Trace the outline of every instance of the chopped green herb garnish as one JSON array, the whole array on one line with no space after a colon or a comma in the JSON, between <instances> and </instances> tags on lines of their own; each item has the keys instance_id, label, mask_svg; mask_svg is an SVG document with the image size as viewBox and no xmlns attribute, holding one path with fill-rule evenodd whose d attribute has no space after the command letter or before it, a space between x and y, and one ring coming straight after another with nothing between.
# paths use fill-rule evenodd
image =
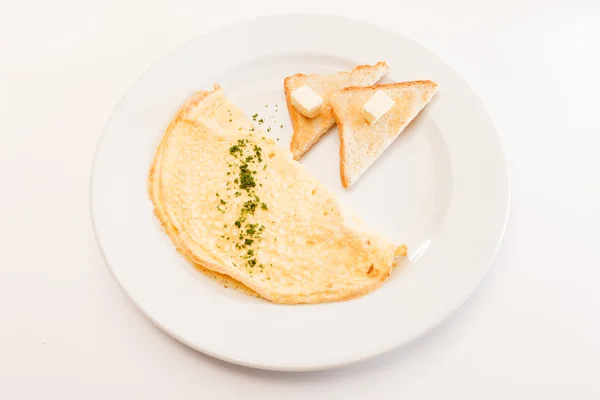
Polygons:
<instances>
[{"instance_id":1,"label":"chopped green herb garnish","mask_svg":"<svg viewBox=\"0 0 600 400\"><path fill-rule=\"evenodd\" d=\"M245 254L239 256L248 259L247 265L251 268L257 265L257 260L252 258L256 253L256 244L262 240L262 233L266 227L252 221L245 222L254 216L258 207L264 210L268 210L267 204L261 201L255 191L256 185L263 187L262 183L257 182L259 164L263 162L261 146L253 143L248 139L238 139L229 149L229 154L240 162L231 162L227 164L231 170L227 172L227 176L235 175L232 180L227 182L227 190L231 189L230 185L237 189L234 194L235 198L245 196L241 204L236 202L239 212L239 217L233 224L238 230L233 238L240 239L234 246L238 249L245 249ZM220 199L221 206L226 206L228 202ZM263 124L266 120L259 118L258 123ZM251 115L256 122L258 113ZM261 170L266 171L266 163ZM268 127L266 131L270 132L272 128ZM266 135L261 137L266 140ZM240 126L238 130L244 130ZM253 137L250 133L248 137Z\"/></svg>"},{"instance_id":2,"label":"chopped green herb garnish","mask_svg":"<svg viewBox=\"0 0 600 400\"><path fill-rule=\"evenodd\" d=\"M257 205L256 201L250 200L245 202L243 207L242 210L243 214L245 212L247 213L254 214Z\"/></svg>"},{"instance_id":3,"label":"chopped green herb garnish","mask_svg":"<svg viewBox=\"0 0 600 400\"><path fill-rule=\"evenodd\" d=\"M240 188L243 189L251 188L256 186L256 184L253 177L251 173L247 172L240 174L240 180L241 178L240 184Z\"/></svg>"},{"instance_id":4,"label":"chopped green herb garnish","mask_svg":"<svg viewBox=\"0 0 600 400\"><path fill-rule=\"evenodd\" d=\"M240 146L239 145L235 145L231 147L230 148L230 154L235 156L236 157L237 157L237 153L242 154L242 150Z\"/></svg>"}]
</instances>

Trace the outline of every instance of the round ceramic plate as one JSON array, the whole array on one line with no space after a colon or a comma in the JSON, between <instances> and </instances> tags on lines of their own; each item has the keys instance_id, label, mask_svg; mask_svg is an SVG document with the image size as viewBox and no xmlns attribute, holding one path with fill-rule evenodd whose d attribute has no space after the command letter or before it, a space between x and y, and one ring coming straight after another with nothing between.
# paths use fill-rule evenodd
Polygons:
<instances>
[{"instance_id":1,"label":"round ceramic plate","mask_svg":"<svg viewBox=\"0 0 600 400\"><path fill-rule=\"evenodd\" d=\"M313 370L335 367L366 359L411 341L439 324L463 303L485 275L502 238L509 207L509 189L506 166L497 132L478 98L450 67L419 45L400 35L369 24L337 17L296 15L267 17L241 22L212 32L182 46L152 66L123 98L107 125L97 151L91 181L91 210L97 239L108 264L118 282L138 306L156 325L182 342L202 352L227 361L253 367L278 370ZM182 103L195 91L211 88L214 83L222 85L228 98L248 113L262 115L282 146L288 146L292 132L283 91L283 77L297 73L333 73L384 60L391 68L382 83L426 79L439 83L438 95L349 191L342 188L339 176L338 135L335 127L301 160L315 176L370 225L394 241L408 244L410 254L381 288L364 297L346 302L315 305L278 305L224 288L195 270L178 255L165 233L160 228L147 193L147 174L157 146L167 126Z\"/></svg>"}]
</instances>

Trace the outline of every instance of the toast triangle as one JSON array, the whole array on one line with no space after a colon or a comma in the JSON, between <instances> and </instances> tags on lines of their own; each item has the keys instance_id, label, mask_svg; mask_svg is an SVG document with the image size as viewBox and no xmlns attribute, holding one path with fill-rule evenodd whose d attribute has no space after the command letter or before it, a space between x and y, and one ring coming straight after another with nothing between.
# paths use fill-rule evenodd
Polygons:
<instances>
[{"instance_id":1,"label":"toast triangle","mask_svg":"<svg viewBox=\"0 0 600 400\"><path fill-rule=\"evenodd\" d=\"M329 102L329 98L333 92L348 86L370 86L379 81L387 73L388 65L384 62L379 62L374 65L360 65L351 70L328 75L322 74L314 74L310 75L298 74L287 77L284 81L284 88L286 101L292 124L293 132L290 149L296 161L318 141L320 137L334 125L335 121ZM321 112L315 118L308 118L304 116L292 105L291 94L294 90L305 84L324 99Z\"/></svg>"},{"instance_id":2,"label":"toast triangle","mask_svg":"<svg viewBox=\"0 0 600 400\"><path fill-rule=\"evenodd\" d=\"M342 184L345 188L350 187L372 164L388 147L431 100L437 90L437 83L430 81L412 81L390 84L376 85L368 87L348 87L337 91L330 96L330 103L338 126L340 141L340 173ZM369 124L363 116L362 111L363 106L377 90L381 90L395 102L391 109L373 124Z\"/></svg>"}]
</instances>

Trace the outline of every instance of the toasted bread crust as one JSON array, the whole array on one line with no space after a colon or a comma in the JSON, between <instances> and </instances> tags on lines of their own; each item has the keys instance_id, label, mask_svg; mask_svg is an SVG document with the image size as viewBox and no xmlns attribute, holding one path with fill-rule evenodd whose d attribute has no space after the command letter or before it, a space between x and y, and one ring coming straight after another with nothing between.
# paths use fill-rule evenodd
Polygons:
<instances>
[{"instance_id":1,"label":"toasted bread crust","mask_svg":"<svg viewBox=\"0 0 600 400\"><path fill-rule=\"evenodd\" d=\"M346 173L346 147L344 131L344 125L338 114L334 112L334 117L338 130L339 140L339 144L340 174L340 178L343 188L349 188L351 184Z\"/></svg>"},{"instance_id":2,"label":"toasted bread crust","mask_svg":"<svg viewBox=\"0 0 600 400\"><path fill-rule=\"evenodd\" d=\"M400 82L385 84L379 84L368 86L350 86L342 88L337 92L346 92L359 91L367 89L375 90L388 89L408 87L420 87L427 86L433 88L437 88L438 84L430 80L418 80L416 81L412 81Z\"/></svg>"}]
</instances>

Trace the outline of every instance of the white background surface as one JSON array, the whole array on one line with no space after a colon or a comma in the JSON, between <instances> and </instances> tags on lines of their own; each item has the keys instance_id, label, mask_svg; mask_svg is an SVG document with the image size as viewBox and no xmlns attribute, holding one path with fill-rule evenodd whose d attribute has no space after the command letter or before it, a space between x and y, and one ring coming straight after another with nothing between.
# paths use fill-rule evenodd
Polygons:
<instances>
[{"instance_id":1,"label":"white background surface","mask_svg":"<svg viewBox=\"0 0 600 400\"><path fill-rule=\"evenodd\" d=\"M0 2L0 183L0 399L129 399L348 398L413 399L600 398L600 250L600 128L597 123L600 60L598 51L600 8L595 1L406 1L330 2L308 0L295 4L279 1L66 1ZM200 34L243 18L289 11L326 12L361 18L404 33L436 53L456 69L482 98L502 137L512 178L513 204L505 240L490 273L466 304L438 329L411 345L352 367L317 373L277 373L251 370L216 361L189 349L159 331L138 312L108 272L93 238L88 209L88 183L92 158L105 122L121 97L147 67L176 46Z\"/></svg>"}]
</instances>

